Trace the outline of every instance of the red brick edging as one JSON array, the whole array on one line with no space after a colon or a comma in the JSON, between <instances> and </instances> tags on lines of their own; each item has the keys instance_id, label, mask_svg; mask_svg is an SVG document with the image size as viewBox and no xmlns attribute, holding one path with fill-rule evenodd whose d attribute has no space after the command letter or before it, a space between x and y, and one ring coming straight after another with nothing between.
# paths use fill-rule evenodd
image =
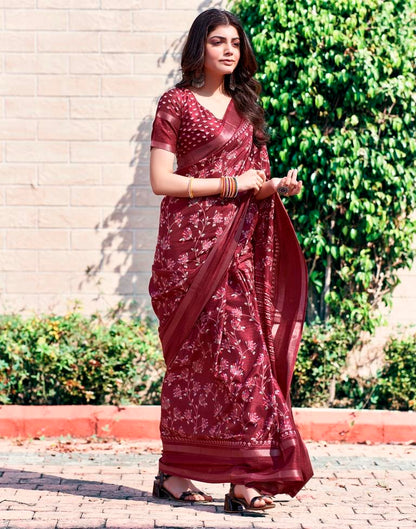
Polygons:
<instances>
[{"instance_id":1,"label":"red brick edging","mask_svg":"<svg viewBox=\"0 0 416 529\"><path fill-rule=\"evenodd\" d=\"M106 438L148 440L159 439L160 406L128 406L124 407L83 405L77 406L31 406L1 405L0 410L0 437L52 437L69 435L75 437L88 437L94 435ZM416 441L416 413L381 410L364 410L313 408L294 408L295 420L304 439L318 441L372 442L379 443Z\"/></svg>"}]
</instances>

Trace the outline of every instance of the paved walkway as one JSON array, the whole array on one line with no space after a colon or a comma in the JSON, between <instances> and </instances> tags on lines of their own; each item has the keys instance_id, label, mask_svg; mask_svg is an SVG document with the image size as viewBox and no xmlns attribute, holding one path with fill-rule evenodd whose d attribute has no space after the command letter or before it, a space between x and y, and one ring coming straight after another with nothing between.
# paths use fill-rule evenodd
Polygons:
<instances>
[{"instance_id":1,"label":"paved walkway","mask_svg":"<svg viewBox=\"0 0 416 529\"><path fill-rule=\"evenodd\" d=\"M204 485L205 489L214 496L214 504L196 505L171 504L152 498L150 493L160 451L159 443L124 443L61 439L57 440L36 440L23 442L0 440L0 529L147 529L151 528L166 529L194 528L217 529L245 528L284 529L362 529L375 527L385 529L416 528L416 447L393 445L357 445L312 443L308 445L316 475L296 498L278 497L277 507L266 514L257 513L225 515L223 509L224 485Z\"/></svg>"}]
</instances>

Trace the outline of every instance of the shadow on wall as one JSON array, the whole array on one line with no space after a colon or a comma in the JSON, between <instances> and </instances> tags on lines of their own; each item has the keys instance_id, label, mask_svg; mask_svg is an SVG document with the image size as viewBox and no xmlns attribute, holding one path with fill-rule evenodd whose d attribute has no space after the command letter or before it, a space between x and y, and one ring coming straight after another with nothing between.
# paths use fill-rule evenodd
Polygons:
<instances>
[{"instance_id":1,"label":"shadow on wall","mask_svg":"<svg viewBox=\"0 0 416 529\"><path fill-rule=\"evenodd\" d=\"M129 312L132 316L148 312L149 304L147 299L147 285L150 275L151 259L154 249L158 219L158 209L160 198L153 195L149 183L148 170L150 137L153 117L149 115L143 119L130 139L130 143L134 144L134 154L129 166L134 168L132 180L110 213L95 227L96 231L103 230L106 234L101 243L101 257L98 263L88 266L85 272L86 277L79 285L80 290L87 285L93 285L97 293L95 300L108 304L108 309L112 314ZM115 306L107 301L109 287L104 286L104 277L108 274L115 278L116 283L110 289L122 299ZM126 174L130 170L126 166Z\"/></svg>"},{"instance_id":2,"label":"shadow on wall","mask_svg":"<svg viewBox=\"0 0 416 529\"><path fill-rule=\"evenodd\" d=\"M101 257L99 262L88 266L85 272L86 277L79 285L80 291L86 284L93 285L97 292L96 300L105 302L108 295L102 286L104 274L109 273L117 276L117 283L112 289L122 300L115 306L108 303L108 310L113 315L128 313L132 315L152 315L148 293L148 287L158 227L160 198L153 195L149 182L148 168L150 147L150 138L153 115L146 115L129 141L135 144L134 154L129 166L135 168L132 182L118 201L110 215L103 219L102 225L96 225L96 230L104 230L108 232L101 244ZM171 70L166 77L166 89L175 85L181 78L179 64L180 56L187 34L186 31L172 42L164 54L158 58L157 65L161 67L170 57L176 59L179 67ZM199 4L198 13L210 8L222 8L224 2L205 0ZM159 99L161 94L155 94L155 99Z\"/></svg>"}]
</instances>

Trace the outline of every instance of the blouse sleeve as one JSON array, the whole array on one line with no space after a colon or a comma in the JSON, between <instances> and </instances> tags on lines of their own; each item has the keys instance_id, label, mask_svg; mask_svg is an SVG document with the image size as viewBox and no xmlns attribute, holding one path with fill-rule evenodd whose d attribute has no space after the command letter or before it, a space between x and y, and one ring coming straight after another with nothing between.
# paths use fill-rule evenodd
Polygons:
<instances>
[{"instance_id":1,"label":"blouse sleeve","mask_svg":"<svg viewBox=\"0 0 416 529\"><path fill-rule=\"evenodd\" d=\"M176 147L177 139L181 118L181 105L179 95L175 89L172 89L162 95L159 101L153 125L151 139L151 147L159 148L176 154Z\"/></svg>"}]
</instances>

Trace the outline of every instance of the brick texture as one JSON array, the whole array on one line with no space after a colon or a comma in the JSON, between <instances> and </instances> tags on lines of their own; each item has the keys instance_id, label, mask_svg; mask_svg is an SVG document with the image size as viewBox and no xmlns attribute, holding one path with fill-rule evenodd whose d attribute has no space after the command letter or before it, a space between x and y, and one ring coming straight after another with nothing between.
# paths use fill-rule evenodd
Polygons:
<instances>
[{"instance_id":1,"label":"brick texture","mask_svg":"<svg viewBox=\"0 0 416 529\"><path fill-rule=\"evenodd\" d=\"M212 495L214 501L203 504L189 504L152 498L151 493L161 449L160 441L107 441L104 447L100 440L72 438L64 443L56 439L23 440L19 443L9 440L0 440L0 452L2 500L0 511L0 528L15 529L91 529L96 528L115 529L250 529L370 529L375 528L402 529L415 527L414 495L416 463L414 447L401 445L362 445L319 443L307 443L315 474L294 499L284 495L276 495L276 507L263 513L249 512L229 514L224 512L224 496L229 488L228 484L196 483L201 489Z\"/></svg>"},{"instance_id":2,"label":"brick texture","mask_svg":"<svg viewBox=\"0 0 416 529\"><path fill-rule=\"evenodd\" d=\"M151 123L158 97L178 79L180 45L190 24L200 10L215 6L226 7L227 1L174 0L0 0L1 16L0 51L4 56L0 81L0 224L0 300L7 309L32 311L65 310L75 300L80 300L86 312L105 309L123 299L149 307L147 287L157 230L160 198L152 195L148 181L148 160ZM410 323L416 308L416 269L403 273L403 283L397 290L391 318L394 323Z\"/></svg>"},{"instance_id":3,"label":"brick texture","mask_svg":"<svg viewBox=\"0 0 416 529\"><path fill-rule=\"evenodd\" d=\"M160 198L152 195L148 181L148 154L151 123L158 97L173 84L172 75L177 76L179 56L175 45L179 36L183 36L200 9L209 7L209 3L192 0L177 5L161 0L0 0L3 12L0 50L4 55L0 88L0 217L0 298L6 310L65 311L75 300L80 301L86 312L105 309L121 300L149 307L147 288L157 231Z\"/></svg>"}]
</instances>

